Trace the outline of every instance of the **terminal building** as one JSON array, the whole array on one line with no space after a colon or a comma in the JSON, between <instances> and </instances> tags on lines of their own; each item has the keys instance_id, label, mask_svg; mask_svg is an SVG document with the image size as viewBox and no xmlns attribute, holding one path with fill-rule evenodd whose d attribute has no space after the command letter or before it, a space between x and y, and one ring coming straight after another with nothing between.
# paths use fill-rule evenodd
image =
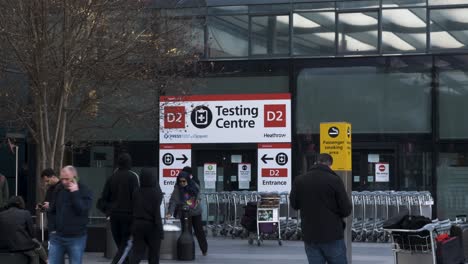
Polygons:
<instances>
[{"instance_id":1,"label":"terminal building","mask_svg":"<svg viewBox=\"0 0 468 264\"><path fill-rule=\"evenodd\" d=\"M162 100L180 99L179 105L189 102L219 102L228 101L224 107L210 108L214 115L239 115L254 118L234 122L229 120L213 121L226 130L252 126L250 121L263 116L256 107L266 107L268 100L284 100L288 101L287 124L283 130L287 136L270 140L243 140L244 136L253 136L240 133L212 134L226 137L204 142L202 137L190 142L185 140L164 141L164 134L159 135L157 129L149 128L114 144L97 144L83 151L74 151L72 162L88 175L105 175L112 172L115 157L123 147L133 155L135 167L157 167L163 175L172 171L163 171L165 150L173 150L181 155L166 156L168 164L191 165L198 177L210 175L209 187L219 191L229 191L243 189L257 190L258 173L265 162L281 153L287 154L291 179L311 169L320 150L319 129L322 122L349 122L352 126L352 173L353 191L384 190L430 191L436 199L436 213L439 218L453 217L459 214L465 214L468 203L468 82L468 0L375 0L353 1L248 0L187 0L183 1L155 0L153 7L161 9L177 23L190 26L193 47L198 51L204 71L187 83L189 96L181 98L177 92L165 94ZM388 181L376 182L376 163L388 163ZM88 177L99 191L106 178L100 177ZM249 171L249 183L238 181L243 177L241 167ZM103 134L101 142L117 142L119 138L110 138ZM216 164L216 170L209 171L209 164ZM174 148L171 143L184 143ZM277 154L271 148L282 149Z\"/></svg>"}]
</instances>

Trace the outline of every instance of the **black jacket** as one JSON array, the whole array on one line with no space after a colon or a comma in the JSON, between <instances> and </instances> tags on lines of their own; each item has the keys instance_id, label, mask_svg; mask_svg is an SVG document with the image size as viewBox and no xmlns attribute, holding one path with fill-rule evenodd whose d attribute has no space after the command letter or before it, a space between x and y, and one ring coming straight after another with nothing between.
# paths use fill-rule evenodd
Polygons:
<instances>
[{"instance_id":1,"label":"black jacket","mask_svg":"<svg viewBox=\"0 0 468 264\"><path fill-rule=\"evenodd\" d=\"M55 199L55 196L58 189L57 187L60 186L60 182L59 182L54 185L50 186L49 187L46 192L46 196L45 197L44 202L49 202L49 209L47 212L47 227L49 231L50 232L55 230L55 221L53 216L50 212L50 206L54 203Z\"/></svg>"},{"instance_id":2,"label":"black jacket","mask_svg":"<svg viewBox=\"0 0 468 264\"><path fill-rule=\"evenodd\" d=\"M115 213L132 215L133 199L133 194L136 189L138 189L139 184L138 175L135 173L127 169L118 169L106 182L101 197L104 202L105 206L104 210L107 216Z\"/></svg>"},{"instance_id":3,"label":"black jacket","mask_svg":"<svg viewBox=\"0 0 468 264\"><path fill-rule=\"evenodd\" d=\"M348 217L351 213L352 209L352 205L349 198L342 181L338 175L333 172L330 168L322 165L318 165L313 167L310 172L297 178L294 182L290 196L291 206L295 209L301 212L302 225L304 241L310 243L326 243L342 239L344 238L344 225L343 218Z\"/></svg>"},{"instance_id":4,"label":"black jacket","mask_svg":"<svg viewBox=\"0 0 468 264\"><path fill-rule=\"evenodd\" d=\"M19 251L27 251L35 248L36 246L32 240L34 236L34 231L32 218L30 213L26 210L13 207L1 212L0 213L0 251L8 251L12 252Z\"/></svg>"},{"instance_id":5,"label":"black jacket","mask_svg":"<svg viewBox=\"0 0 468 264\"><path fill-rule=\"evenodd\" d=\"M101 198L98 204L99 209L107 215L116 214L132 214L133 200L133 193L139 186L139 182L138 175L131 170L131 157L128 155L122 155L118 161L118 170L107 180L103 190Z\"/></svg>"},{"instance_id":6,"label":"black jacket","mask_svg":"<svg viewBox=\"0 0 468 264\"><path fill-rule=\"evenodd\" d=\"M56 231L58 235L68 237L81 236L86 234L89 214L89 211L92 206L92 192L84 185L79 182L79 190L75 192L71 192L64 188L64 186L60 184L57 188L55 196L55 200L50 209L50 213L54 219L55 225L54 231Z\"/></svg>"},{"instance_id":7,"label":"black jacket","mask_svg":"<svg viewBox=\"0 0 468 264\"><path fill-rule=\"evenodd\" d=\"M163 194L157 181L157 178L153 174L151 170L147 169L143 169L140 176L140 181L141 187L134 192L133 209L133 215L135 220L141 220L153 223L161 233L160 234L162 237L163 233L163 227L161 213L161 205L163 197Z\"/></svg>"}]
</instances>

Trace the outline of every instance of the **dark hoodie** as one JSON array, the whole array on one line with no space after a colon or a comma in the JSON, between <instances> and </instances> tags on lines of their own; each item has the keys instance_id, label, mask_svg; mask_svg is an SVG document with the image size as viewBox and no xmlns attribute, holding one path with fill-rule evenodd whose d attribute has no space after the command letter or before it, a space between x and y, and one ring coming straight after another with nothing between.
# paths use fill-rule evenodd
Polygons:
<instances>
[{"instance_id":1,"label":"dark hoodie","mask_svg":"<svg viewBox=\"0 0 468 264\"><path fill-rule=\"evenodd\" d=\"M133 196L134 198L133 203L133 215L135 220L141 220L153 223L157 226L161 233L161 235L163 234L162 229L163 228L160 209L163 197L163 194L157 181L157 177L153 173L151 169L142 169L140 177L140 181L141 187L134 192Z\"/></svg>"},{"instance_id":2,"label":"dark hoodie","mask_svg":"<svg viewBox=\"0 0 468 264\"><path fill-rule=\"evenodd\" d=\"M117 165L118 163L118 168L112 176L107 181L105 185L100 203L103 203L102 208L105 211L106 215L117 214L132 214L133 200L133 194L139 185L139 180L138 175L130 170L131 168L132 160L130 155L126 153L119 155Z\"/></svg>"}]
</instances>

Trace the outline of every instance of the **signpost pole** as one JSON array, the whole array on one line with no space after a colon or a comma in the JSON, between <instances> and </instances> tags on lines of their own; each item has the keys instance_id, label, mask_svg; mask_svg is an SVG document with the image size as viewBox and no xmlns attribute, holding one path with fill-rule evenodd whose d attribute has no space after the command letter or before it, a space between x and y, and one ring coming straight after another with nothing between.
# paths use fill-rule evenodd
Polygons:
<instances>
[{"instance_id":1,"label":"signpost pole","mask_svg":"<svg viewBox=\"0 0 468 264\"><path fill-rule=\"evenodd\" d=\"M352 167L351 124L343 122L337 123L320 123L320 147L321 153L327 153L331 155L334 161L332 167L332 168L342 179L350 200L351 202L352 186ZM345 241L347 249L347 255L348 263L352 264L352 241L351 237L352 217L348 217L344 220L346 224L345 235Z\"/></svg>"}]
</instances>

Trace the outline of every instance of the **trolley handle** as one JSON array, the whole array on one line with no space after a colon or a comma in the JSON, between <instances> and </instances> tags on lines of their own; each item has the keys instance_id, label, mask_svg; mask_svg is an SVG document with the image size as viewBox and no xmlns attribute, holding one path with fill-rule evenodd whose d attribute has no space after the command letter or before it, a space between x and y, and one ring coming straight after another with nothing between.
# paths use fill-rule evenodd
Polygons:
<instances>
[{"instance_id":1,"label":"trolley handle","mask_svg":"<svg viewBox=\"0 0 468 264\"><path fill-rule=\"evenodd\" d=\"M433 224L428 224L421 228L416 230L402 229L383 229L391 233L397 232L414 233L418 233L424 231L429 231L431 232L436 230L439 226L439 224L437 224L431 223Z\"/></svg>"}]
</instances>

